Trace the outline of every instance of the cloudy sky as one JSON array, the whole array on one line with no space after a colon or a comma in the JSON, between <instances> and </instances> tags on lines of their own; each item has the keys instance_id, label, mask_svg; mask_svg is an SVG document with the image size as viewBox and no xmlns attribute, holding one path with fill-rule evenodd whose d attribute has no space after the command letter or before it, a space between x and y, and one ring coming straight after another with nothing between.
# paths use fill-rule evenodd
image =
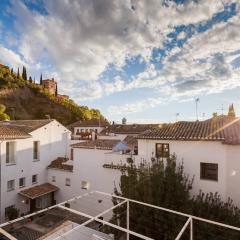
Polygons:
<instances>
[{"instance_id":1,"label":"cloudy sky","mask_svg":"<svg viewBox=\"0 0 240 240\"><path fill-rule=\"evenodd\" d=\"M196 119L194 99L200 98L199 107L199 114L201 118L206 118L216 111L220 113L222 108L226 111L230 103L234 103L236 109L240 114L240 0L234 0L96 0L0 0L0 61L15 68L26 65L29 73L38 80L42 71L44 78L55 76L59 84L59 92L67 94L78 103L100 109L107 118L115 121L125 117L131 122L151 122L174 121L178 112L178 119Z\"/></svg>"}]
</instances>

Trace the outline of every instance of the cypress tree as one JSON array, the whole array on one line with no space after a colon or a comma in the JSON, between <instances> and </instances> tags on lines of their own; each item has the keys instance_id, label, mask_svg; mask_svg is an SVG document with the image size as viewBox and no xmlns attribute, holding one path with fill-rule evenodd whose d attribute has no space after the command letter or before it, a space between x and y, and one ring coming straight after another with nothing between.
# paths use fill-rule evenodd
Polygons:
<instances>
[{"instance_id":1,"label":"cypress tree","mask_svg":"<svg viewBox=\"0 0 240 240\"><path fill-rule=\"evenodd\" d=\"M27 80L27 73L26 68L27 67L23 66L22 74L22 78L25 80Z\"/></svg>"},{"instance_id":2,"label":"cypress tree","mask_svg":"<svg viewBox=\"0 0 240 240\"><path fill-rule=\"evenodd\" d=\"M31 75L29 78L29 82L32 83L33 81Z\"/></svg>"},{"instance_id":3,"label":"cypress tree","mask_svg":"<svg viewBox=\"0 0 240 240\"><path fill-rule=\"evenodd\" d=\"M57 83L56 83L55 96L59 95L58 94L58 90Z\"/></svg>"},{"instance_id":4,"label":"cypress tree","mask_svg":"<svg viewBox=\"0 0 240 240\"><path fill-rule=\"evenodd\" d=\"M41 86L43 82L42 81L42 74L41 72L40 80L40 84Z\"/></svg>"}]
</instances>

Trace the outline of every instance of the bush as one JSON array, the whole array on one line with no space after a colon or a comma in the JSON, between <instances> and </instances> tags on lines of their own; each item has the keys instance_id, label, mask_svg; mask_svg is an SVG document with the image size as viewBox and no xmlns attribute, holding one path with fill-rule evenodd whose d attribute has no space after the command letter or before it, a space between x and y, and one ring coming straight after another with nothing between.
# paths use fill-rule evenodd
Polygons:
<instances>
[{"instance_id":1,"label":"bush","mask_svg":"<svg viewBox=\"0 0 240 240\"><path fill-rule=\"evenodd\" d=\"M10 208L8 208L6 212L7 217L10 221L15 219L19 217L19 209L12 207Z\"/></svg>"}]
</instances>

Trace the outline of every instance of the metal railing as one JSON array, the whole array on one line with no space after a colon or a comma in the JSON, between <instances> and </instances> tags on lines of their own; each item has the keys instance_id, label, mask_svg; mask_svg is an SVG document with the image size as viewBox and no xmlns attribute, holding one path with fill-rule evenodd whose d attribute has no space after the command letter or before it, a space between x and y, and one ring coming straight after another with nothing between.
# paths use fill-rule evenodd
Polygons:
<instances>
[{"instance_id":1,"label":"metal railing","mask_svg":"<svg viewBox=\"0 0 240 240\"><path fill-rule=\"evenodd\" d=\"M147 207L163 211L177 215L187 218L187 219L183 226L178 233L175 240L180 240L184 233L189 229L189 240L194 240L193 223L194 220L233 230L239 232L239 240L240 238L240 228L226 224L202 218L191 215L177 211L165 208L147 203L141 202L133 199L129 199L124 197L99 191L92 191L53 206L11 221L5 223L0 225L0 233L6 237L11 240L16 240L16 238L2 228L7 226L7 225L15 223L21 220L25 220L32 216L52 209L57 207L61 209L66 210L80 216L86 217L87 219L86 221L67 231L54 239L56 240L65 239L65 236L74 231L78 231L81 227L85 226L94 221L103 224L112 228L120 231L126 234L128 240L130 235L136 236L141 239L150 240L154 240L149 237L134 231L130 230L130 217L129 204L132 203L138 204ZM115 198L121 201L117 204L108 208L95 215L82 212L82 211L70 208L65 206L66 202L67 203L75 202L84 198L90 196L94 194L99 194L103 196L107 196L110 198ZM103 220L102 216L108 213L110 213L115 209L126 204L126 227L119 226L105 220Z\"/></svg>"}]
</instances>

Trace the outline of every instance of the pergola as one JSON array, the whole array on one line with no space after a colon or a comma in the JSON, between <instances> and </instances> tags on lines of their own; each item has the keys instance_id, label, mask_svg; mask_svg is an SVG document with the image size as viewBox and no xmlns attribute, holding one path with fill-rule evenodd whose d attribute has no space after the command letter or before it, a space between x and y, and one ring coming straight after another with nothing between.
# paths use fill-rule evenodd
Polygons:
<instances>
[{"instance_id":1,"label":"pergola","mask_svg":"<svg viewBox=\"0 0 240 240\"><path fill-rule=\"evenodd\" d=\"M35 215L49 211L58 208L85 218L86 220L80 224L72 225L72 227L60 233L53 238L44 237L39 239L69 240L72 239L76 240L81 239L82 229L91 226L92 223L98 223L121 232L126 237L122 238L129 240L132 235L139 239L152 240L153 238L131 230L130 225L130 219L131 210L129 212L130 204L135 204L167 213L176 215L185 219L185 221L175 238L175 240L180 240L186 232L188 232L189 240L194 240L193 221L197 221L230 230L235 231L239 234L239 240L240 238L240 228L202 218L165 208L134 200L111 194L98 191L91 191L61 203L39 211L0 225L0 233L9 239L13 240L17 239L4 229L8 226L30 218ZM125 227L112 223L110 220L114 209L125 206L126 213L126 225ZM114 205L111 199L116 199L118 203ZM106 239L99 236L95 239ZM88 240L92 239L90 234ZM86 232L84 232L85 236L86 238Z\"/></svg>"}]
</instances>

